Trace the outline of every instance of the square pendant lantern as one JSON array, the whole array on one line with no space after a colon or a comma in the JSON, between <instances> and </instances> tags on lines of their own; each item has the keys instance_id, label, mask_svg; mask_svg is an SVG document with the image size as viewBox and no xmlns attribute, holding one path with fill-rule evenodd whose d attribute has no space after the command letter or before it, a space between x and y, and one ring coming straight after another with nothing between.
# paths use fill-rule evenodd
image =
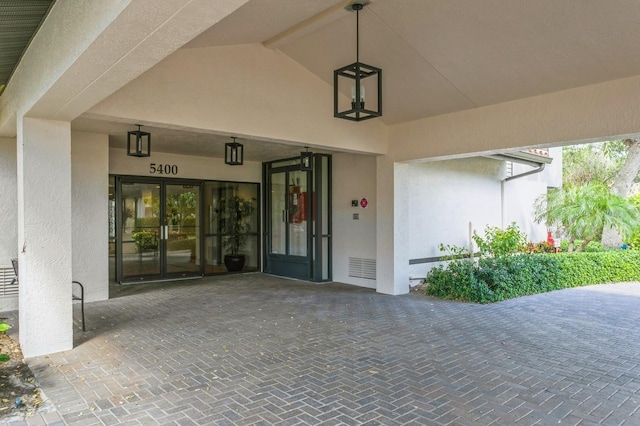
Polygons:
<instances>
[{"instance_id":1,"label":"square pendant lantern","mask_svg":"<svg viewBox=\"0 0 640 426\"><path fill-rule=\"evenodd\" d=\"M237 165L243 165L243 145L236 142L236 137L232 137L233 141L225 144L225 164L234 166Z\"/></svg>"},{"instance_id":2,"label":"square pendant lantern","mask_svg":"<svg viewBox=\"0 0 640 426\"><path fill-rule=\"evenodd\" d=\"M150 133L146 132L140 130L141 125L135 124L138 126L138 130L128 132L127 150L127 156L142 157L150 157Z\"/></svg>"},{"instance_id":3,"label":"square pendant lantern","mask_svg":"<svg viewBox=\"0 0 640 426\"><path fill-rule=\"evenodd\" d=\"M356 11L357 28L356 51L356 62L334 71L334 117L355 121L360 121L382 116L382 69L359 62L359 11L363 9L364 4L355 3L349 7ZM340 94L351 94L349 103L347 97Z\"/></svg>"}]
</instances>

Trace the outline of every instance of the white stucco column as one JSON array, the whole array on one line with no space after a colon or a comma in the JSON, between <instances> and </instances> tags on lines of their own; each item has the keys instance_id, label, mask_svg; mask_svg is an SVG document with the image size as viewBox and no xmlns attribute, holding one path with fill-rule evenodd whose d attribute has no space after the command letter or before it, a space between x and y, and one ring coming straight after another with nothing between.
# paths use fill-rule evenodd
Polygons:
<instances>
[{"instance_id":1,"label":"white stucco column","mask_svg":"<svg viewBox=\"0 0 640 426\"><path fill-rule=\"evenodd\" d=\"M405 177L408 164L394 163L388 156L378 156L376 164L377 168L377 210L376 265L376 284L377 292L394 295L403 294L409 292L409 265L408 250L410 225L408 221L409 193L408 187L409 183Z\"/></svg>"},{"instance_id":2,"label":"white stucco column","mask_svg":"<svg viewBox=\"0 0 640 426\"><path fill-rule=\"evenodd\" d=\"M71 140L70 123L23 117L18 119L17 158L18 180L18 241L19 263L19 334L21 347L25 358L71 349L73 345L71 284L72 278L71 209Z\"/></svg>"}]
</instances>

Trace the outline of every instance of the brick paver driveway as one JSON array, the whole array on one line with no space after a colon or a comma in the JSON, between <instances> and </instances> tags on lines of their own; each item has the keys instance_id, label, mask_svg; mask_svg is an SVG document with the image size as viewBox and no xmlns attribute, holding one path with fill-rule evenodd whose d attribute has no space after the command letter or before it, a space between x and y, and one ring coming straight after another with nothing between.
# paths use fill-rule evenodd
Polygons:
<instances>
[{"instance_id":1,"label":"brick paver driveway","mask_svg":"<svg viewBox=\"0 0 640 426\"><path fill-rule=\"evenodd\" d=\"M161 285L154 289L87 305L88 333L76 332L77 346L71 351L28 360L46 394L57 407L57 411L32 418L29 423L106 424L384 424L471 425L640 424L640 284L623 284L559 291L486 306L438 300L419 295L385 296L370 290L335 284L310 284L254 274Z\"/></svg>"}]
</instances>

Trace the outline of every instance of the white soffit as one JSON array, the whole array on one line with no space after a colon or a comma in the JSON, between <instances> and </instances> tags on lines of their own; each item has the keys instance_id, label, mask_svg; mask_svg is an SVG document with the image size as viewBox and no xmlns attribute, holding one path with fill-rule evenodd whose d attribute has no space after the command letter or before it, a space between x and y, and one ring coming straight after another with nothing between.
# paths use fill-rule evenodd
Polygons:
<instances>
[{"instance_id":1,"label":"white soffit","mask_svg":"<svg viewBox=\"0 0 640 426\"><path fill-rule=\"evenodd\" d=\"M360 61L383 68L384 96L384 122L390 124L518 99L640 74L640 57L637 53L640 36L640 7L636 0L483 0L372 0L360 14ZM272 38L297 29L302 24L344 3L336 0L311 1L269 0L253 0L190 42L185 47L199 47L246 43L268 43ZM355 61L355 15L339 10L332 19L325 19L322 26L309 33L301 28L298 36L283 37L281 42L273 45L331 85L333 70Z\"/></svg>"}]
</instances>

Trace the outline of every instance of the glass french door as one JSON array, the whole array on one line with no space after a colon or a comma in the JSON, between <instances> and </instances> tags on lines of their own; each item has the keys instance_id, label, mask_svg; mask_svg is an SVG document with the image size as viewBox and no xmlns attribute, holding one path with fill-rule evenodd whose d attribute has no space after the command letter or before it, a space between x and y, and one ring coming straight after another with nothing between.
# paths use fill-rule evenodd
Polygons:
<instances>
[{"instance_id":1,"label":"glass french door","mask_svg":"<svg viewBox=\"0 0 640 426\"><path fill-rule=\"evenodd\" d=\"M264 238L264 271L268 273L317 282L330 281L332 277L332 266L331 175L331 156L324 154L313 154L311 170L301 170L301 157L278 160L263 164L263 176L265 183L264 199L266 204L264 220L266 227Z\"/></svg>"},{"instance_id":2,"label":"glass french door","mask_svg":"<svg viewBox=\"0 0 640 426\"><path fill-rule=\"evenodd\" d=\"M125 282L195 277L202 275L200 234L201 200L201 181L172 181L153 179L119 177L117 183L119 212L117 243L117 281Z\"/></svg>"},{"instance_id":3,"label":"glass french door","mask_svg":"<svg viewBox=\"0 0 640 426\"><path fill-rule=\"evenodd\" d=\"M297 169L271 172L269 181L270 191L270 201L269 210L270 226L268 250L268 262L269 272L279 275L284 275L296 278L309 279L311 272L310 256L309 219L310 203L308 186L309 172L301 171Z\"/></svg>"}]
</instances>

